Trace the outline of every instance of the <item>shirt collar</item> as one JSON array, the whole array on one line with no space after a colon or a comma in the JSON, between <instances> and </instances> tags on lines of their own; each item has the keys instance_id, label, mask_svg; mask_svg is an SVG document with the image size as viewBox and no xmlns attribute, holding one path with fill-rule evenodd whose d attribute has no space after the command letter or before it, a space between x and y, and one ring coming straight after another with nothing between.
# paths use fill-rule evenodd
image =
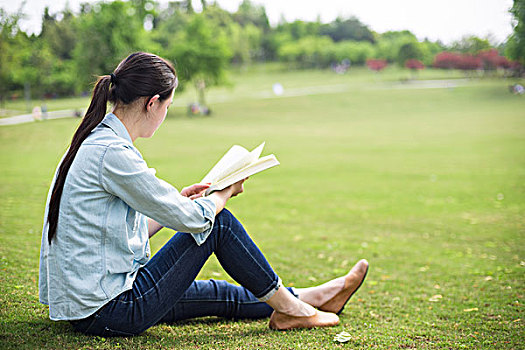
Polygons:
<instances>
[{"instance_id":1,"label":"shirt collar","mask_svg":"<svg viewBox=\"0 0 525 350\"><path fill-rule=\"evenodd\" d=\"M130 136L128 131L124 125L118 118L115 114L111 113L108 113L104 118L101 123L107 126L113 130L117 136L118 136L127 140L131 143L133 144L133 142Z\"/></svg>"}]
</instances>

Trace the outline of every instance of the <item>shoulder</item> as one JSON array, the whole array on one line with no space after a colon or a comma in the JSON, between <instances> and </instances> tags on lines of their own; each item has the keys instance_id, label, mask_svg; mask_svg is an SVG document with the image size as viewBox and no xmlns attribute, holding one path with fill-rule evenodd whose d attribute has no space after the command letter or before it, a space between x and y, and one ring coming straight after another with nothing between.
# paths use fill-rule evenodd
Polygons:
<instances>
[{"instance_id":1,"label":"shoulder","mask_svg":"<svg viewBox=\"0 0 525 350\"><path fill-rule=\"evenodd\" d=\"M142 156L136 147L128 140L118 135L110 128L102 124L100 124L95 128L82 144L81 147L88 148L94 147L103 149L103 154L111 154L115 153L120 154L125 154L129 153L129 156L142 158Z\"/></svg>"}]
</instances>

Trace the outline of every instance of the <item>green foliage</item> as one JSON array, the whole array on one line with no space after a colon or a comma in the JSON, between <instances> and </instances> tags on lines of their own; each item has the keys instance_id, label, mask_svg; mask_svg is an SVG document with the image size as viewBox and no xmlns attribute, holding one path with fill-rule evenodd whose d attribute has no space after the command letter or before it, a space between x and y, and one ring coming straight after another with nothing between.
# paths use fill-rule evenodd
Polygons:
<instances>
[{"instance_id":1,"label":"green foliage","mask_svg":"<svg viewBox=\"0 0 525 350\"><path fill-rule=\"evenodd\" d=\"M279 24L276 30L279 33L286 33L291 40L298 40L307 37L318 36L321 24L320 22L308 22L300 20L296 20L293 22L287 23L287 22Z\"/></svg>"},{"instance_id":2,"label":"green foliage","mask_svg":"<svg viewBox=\"0 0 525 350\"><path fill-rule=\"evenodd\" d=\"M439 42L433 42L427 39L422 42L420 42L419 47L420 51L421 49L422 56L421 60L425 66L431 66L434 60L435 56L446 49L444 45L443 45Z\"/></svg>"},{"instance_id":3,"label":"green foliage","mask_svg":"<svg viewBox=\"0 0 525 350\"><path fill-rule=\"evenodd\" d=\"M397 63L402 67L404 66L406 61L410 59L422 60L423 56L423 51L421 50L419 42L415 41L413 42L409 42L402 45L399 49L397 57Z\"/></svg>"},{"instance_id":4,"label":"green foliage","mask_svg":"<svg viewBox=\"0 0 525 350\"><path fill-rule=\"evenodd\" d=\"M225 70L229 62L231 55L227 40L221 32L214 32L212 28L205 19L204 14L194 14L189 20L183 31L175 34L170 44L163 53L164 56L174 62L176 67L181 89L186 84L193 82L199 91L200 97L198 98L204 100L204 87L214 85L224 81L225 75Z\"/></svg>"},{"instance_id":5,"label":"green foliage","mask_svg":"<svg viewBox=\"0 0 525 350\"><path fill-rule=\"evenodd\" d=\"M415 35L409 31L390 31L382 34L378 36L377 41L375 57L381 59L385 59L389 62L394 62L398 61L399 52L402 46L409 43L417 43L417 39Z\"/></svg>"},{"instance_id":6,"label":"green foliage","mask_svg":"<svg viewBox=\"0 0 525 350\"><path fill-rule=\"evenodd\" d=\"M339 62L345 59L349 59L353 65L354 64L363 65L369 57L372 57L374 53L374 45L368 42L364 41L357 42L353 41L342 41L334 44L332 48L333 52L333 56L336 62Z\"/></svg>"},{"instance_id":7,"label":"green foliage","mask_svg":"<svg viewBox=\"0 0 525 350\"><path fill-rule=\"evenodd\" d=\"M515 24L513 33L509 39L506 48L506 54L511 58L519 62L525 66L525 0L514 0L514 4L510 11L515 19Z\"/></svg>"},{"instance_id":8,"label":"green foliage","mask_svg":"<svg viewBox=\"0 0 525 350\"><path fill-rule=\"evenodd\" d=\"M118 63L131 52L137 51L144 47L144 37L145 33L141 19L135 15L135 9L131 2L114 1L106 3L102 2L91 4L83 4L78 21L77 32L77 42L73 54L78 77L77 86L78 91L84 91L88 88L88 84L95 80L94 76L107 74L111 73Z\"/></svg>"},{"instance_id":9,"label":"green foliage","mask_svg":"<svg viewBox=\"0 0 525 350\"><path fill-rule=\"evenodd\" d=\"M83 3L78 14L72 13L67 7L54 15L45 9L41 34L29 36L19 30L18 19L23 13L10 16L0 9L1 38L0 43L0 99L11 94L22 95L23 89L28 87L34 97L49 95L70 95L87 91L97 75L108 74L121 59L133 51L148 51L176 60L181 76L181 88L189 81L214 84L224 81L223 68L232 63L244 66L257 61L282 61L299 68L326 67L347 58L356 66L371 58L383 59L403 65L406 59L417 58L427 66L432 64L435 55L446 49L475 53L490 47L488 40L475 37L463 38L448 49L438 42L420 41L409 31L394 31L378 34L373 32L355 17L346 18L340 17L329 23L321 23L319 18L315 21L283 21L275 27L270 26L265 8L251 0L244 0L236 11L231 13L220 7L216 2L201 0L203 11L196 15L190 0L162 2L156 0L115 0ZM523 0L516 0L512 11L517 21L514 34L505 46L508 56L523 60ZM190 33L196 25L198 31Z\"/></svg>"},{"instance_id":10,"label":"green foliage","mask_svg":"<svg viewBox=\"0 0 525 350\"><path fill-rule=\"evenodd\" d=\"M483 51L489 50L492 46L488 39L484 39L474 36L467 36L458 41L454 42L450 47L451 51L455 51L458 52L472 55L476 55Z\"/></svg>"},{"instance_id":11,"label":"green foliage","mask_svg":"<svg viewBox=\"0 0 525 350\"><path fill-rule=\"evenodd\" d=\"M250 23L242 26L236 22L231 22L225 31L229 42L230 51L233 53L232 60L233 63L250 63L253 59L257 59L261 53L260 51L263 34L262 30L256 26Z\"/></svg>"},{"instance_id":12,"label":"green foliage","mask_svg":"<svg viewBox=\"0 0 525 350\"><path fill-rule=\"evenodd\" d=\"M65 10L54 16L49 14L49 10L47 7L44 13L41 33L40 33L39 38L47 43L47 44L53 53L58 59L65 60L71 59L77 37L75 25L75 17L71 11Z\"/></svg>"},{"instance_id":13,"label":"green foliage","mask_svg":"<svg viewBox=\"0 0 525 350\"><path fill-rule=\"evenodd\" d=\"M294 41L285 43L279 50L279 58L285 62L293 63L295 65L302 68L317 67L325 67L335 61L334 50L333 51L334 44L329 37L310 36L304 37L295 42Z\"/></svg>"},{"instance_id":14,"label":"green foliage","mask_svg":"<svg viewBox=\"0 0 525 350\"><path fill-rule=\"evenodd\" d=\"M14 88L14 81L13 74L16 66L16 58L15 56L21 45L17 41L17 37L20 35L17 31L17 24L21 14L8 15L1 7L0 9L0 103L4 100L9 91Z\"/></svg>"},{"instance_id":15,"label":"green foliage","mask_svg":"<svg viewBox=\"0 0 525 350\"><path fill-rule=\"evenodd\" d=\"M233 19L243 27L247 27L249 25L258 28L264 32L270 31L269 21L264 6L260 5L256 5L249 0L244 0L239 6L237 12L233 14Z\"/></svg>"},{"instance_id":16,"label":"green foliage","mask_svg":"<svg viewBox=\"0 0 525 350\"><path fill-rule=\"evenodd\" d=\"M319 31L320 35L327 35L331 37L334 42L337 42L345 40L356 41L367 41L371 43L375 42L374 36L370 29L359 21L355 16L348 19L343 19L339 17L336 20L330 23L321 25Z\"/></svg>"}]
</instances>

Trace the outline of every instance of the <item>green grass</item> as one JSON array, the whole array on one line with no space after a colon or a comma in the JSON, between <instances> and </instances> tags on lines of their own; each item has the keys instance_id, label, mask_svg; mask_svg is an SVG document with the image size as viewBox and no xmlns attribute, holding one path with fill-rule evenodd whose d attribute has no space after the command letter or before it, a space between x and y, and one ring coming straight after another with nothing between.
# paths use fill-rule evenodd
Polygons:
<instances>
[{"instance_id":1,"label":"green grass","mask_svg":"<svg viewBox=\"0 0 525 350\"><path fill-rule=\"evenodd\" d=\"M408 73L394 69L377 76L359 69L341 76L325 71L285 71L275 66L260 66L250 70L231 73L232 86L210 90L213 117L186 118L184 105L192 99L192 90L179 96L167 119L152 139L136 142L151 167L157 168L157 175L179 187L199 181L212 165L234 142L252 149L264 140L267 144L265 154L275 153L282 165L248 180L245 193L229 202L229 208L240 218L287 285L312 286L345 273L357 259L368 258L371 268L365 284L344 310L339 327L281 333L268 330L266 321L228 321L207 318L152 328L139 337L116 339L84 336L73 332L68 323L49 321L47 308L38 303L38 259L45 198L55 168L79 120L65 119L0 128L0 348L80 348L121 349L178 348L283 349L368 348L414 348L523 349L525 262L525 99L508 93L509 80L477 79L451 89L403 89L400 82ZM228 278L213 258L201 273L200 278ZM443 79L462 78L456 72L422 71L421 79ZM157 251L173 233L165 229L152 239L152 248ZM269 98L272 84L278 81L285 87L285 98ZM331 339L344 329L353 336L348 344L336 344ZM429 301L434 295L442 295L436 302ZM294 88L298 96L286 97Z\"/></svg>"}]
</instances>

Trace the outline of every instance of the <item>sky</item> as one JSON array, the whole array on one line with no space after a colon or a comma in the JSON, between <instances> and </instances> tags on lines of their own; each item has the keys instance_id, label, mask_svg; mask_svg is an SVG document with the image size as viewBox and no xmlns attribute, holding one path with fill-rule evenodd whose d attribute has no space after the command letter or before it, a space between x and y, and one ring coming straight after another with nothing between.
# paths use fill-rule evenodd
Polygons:
<instances>
[{"instance_id":1,"label":"sky","mask_svg":"<svg viewBox=\"0 0 525 350\"><path fill-rule=\"evenodd\" d=\"M512 4L513 0L310 0L252 0L253 3L264 5L271 24L276 25L283 18L290 22L296 19L314 21L319 17L322 22L330 22L338 16L348 17L355 16L372 30L380 33L391 30L409 30L421 40L427 38L433 41L438 40L448 44L465 36L472 35L490 39L493 44L502 43L512 32L512 17L508 11ZM28 15L21 23L22 29L29 33L40 33L41 17L47 5L53 14L65 8L66 2L73 11L78 11L80 2L93 2L93 0L27 0L23 11ZM10 13L16 12L23 0L0 0L0 7ZM229 11L235 11L242 0L217 0L221 7ZM194 7L198 10L201 0L193 0ZM157 2L166 4L168 0L159 0Z\"/></svg>"}]
</instances>

